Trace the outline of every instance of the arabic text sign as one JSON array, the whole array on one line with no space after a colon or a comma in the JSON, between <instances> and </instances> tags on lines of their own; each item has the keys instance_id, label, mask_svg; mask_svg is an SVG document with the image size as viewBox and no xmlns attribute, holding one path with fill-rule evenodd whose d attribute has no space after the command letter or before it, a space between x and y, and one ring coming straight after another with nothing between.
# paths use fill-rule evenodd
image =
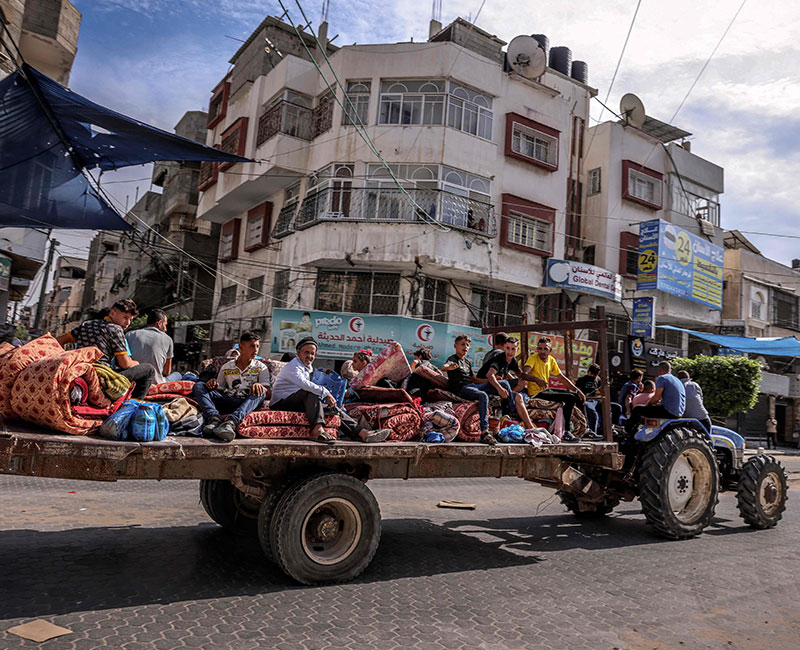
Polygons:
<instances>
[{"instance_id":1,"label":"arabic text sign","mask_svg":"<svg viewBox=\"0 0 800 650\"><path fill-rule=\"evenodd\" d=\"M663 220L657 219L640 224L637 289L654 289L685 298L721 311L722 301L722 283L724 256L723 249L702 238Z\"/></svg>"},{"instance_id":2,"label":"arabic text sign","mask_svg":"<svg viewBox=\"0 0 800 650\"><path fill-rule=\"evenodd\" d=\"M573 339L572 345L573 353L573 362L572 375L573 379L585 374L588 367L595 362L597 347L597 342L578 339ZM528 336L528 346L531 355L536 354L536 346L539 339L544 336L551 339L552 343L551 355L556 359L561 369L565 371L565 344L563 336L556 336L546 333L540 333L530 332ZM551 387L562 388L567 388L558 378L551 377L550 382Z\"/></svg>"},{"instance_id":3,"label":"arabic text sign","mask_svg":"<svg viewBox=\"0 0 800 650\"><path fill-rule=\"evenodd\" d=\"M649 338L654 338L655 332L655 298L650 297L633 298L631 330L631 336Z\"/></svg>"},{"instance_id":4,"label":"arabic text sign","mask_svg":"<svg viewBox=\"0 0 800 650\"><path fill-rule=\"evenodd\" d=\"M558 287L584 293L599 295L617 301L621 300L622 294L622 281L621 276L603 268L579 262L556 259L550 258L548 262L545 277L545 286Z\"/></svg>"}]
</instances>

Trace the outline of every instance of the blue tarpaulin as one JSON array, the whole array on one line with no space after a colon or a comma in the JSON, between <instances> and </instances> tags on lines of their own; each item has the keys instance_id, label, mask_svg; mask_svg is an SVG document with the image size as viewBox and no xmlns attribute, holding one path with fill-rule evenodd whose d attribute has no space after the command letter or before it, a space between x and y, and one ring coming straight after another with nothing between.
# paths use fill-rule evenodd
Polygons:
<instances>
[{"instance_id":1,"label":"blue tarpaulin","mask_svg":"<svg viewBox=\"0 0 800 650\"><path fill-rule=\"evenodd\" d=\"M21 72L16 72L0 82L0 226L117 230L132 229L91 185L82 172L82 168L106 170L158 161L196 161L247 162L245 158L229 154L148 125L99 105L69 90L26 64Z\"/></svg>"},{"instance_id":2,"label":"blue tarpaulin","mask_svg":"<svg viewBox=\"0 0 800 650\"><path fill-rule=\"evenodd\" d=\"M800 357L800 341L794 337L766 338L758 338L720 335L663 325L659 328L685 332L720 346L725 347L741 352L750 353L759 355L772 356Z\"/></svg>"}]
</instances>

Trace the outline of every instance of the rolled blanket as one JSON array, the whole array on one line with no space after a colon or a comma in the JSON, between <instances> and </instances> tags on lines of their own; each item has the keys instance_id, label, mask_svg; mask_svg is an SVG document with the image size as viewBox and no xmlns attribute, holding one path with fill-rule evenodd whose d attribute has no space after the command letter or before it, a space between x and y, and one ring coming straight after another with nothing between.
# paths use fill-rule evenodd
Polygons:
<instances>
[{"instance_id":1,"label":"rolled blanket","mask_svg":"<svg viewBox=\"0 0 800 650\"><path fill-rule=\"evenodd\" d=\"M96 363L93 365L96 371L102 390L110 399L115 400L123 396L129 389L132 383L127 378L111 369L108 365Z\"/></svg>"}]
</instances>

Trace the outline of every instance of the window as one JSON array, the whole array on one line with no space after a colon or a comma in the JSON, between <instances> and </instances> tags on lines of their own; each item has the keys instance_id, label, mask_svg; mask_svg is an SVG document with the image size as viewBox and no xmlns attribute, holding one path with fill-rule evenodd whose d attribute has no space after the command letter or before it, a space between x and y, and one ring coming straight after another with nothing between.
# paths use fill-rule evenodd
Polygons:
<instances>
[{"instance_id":1,"label":"window","mask_svg":"<svg viewBox=\"0 0 800 650\"><path fill-rule=\"evenodd\" d=\"M255 300L263 296L264 282L264 276L262 275L248 280L248 291L246 297L246 301Z\"/></svg>"},{"instance_id":2,"label":"window","mask_svg":"<svg viewBox=\"0 0 800 650\"><path fill-rule=\"evenodd\" d=\"M226 287L222 288L220 295L219 307L227 306L235 303L236 299L237 291L237 285L233 284Z\"/></svg>"},{"instance_id":3,"label":"window","mask_svg":"<svg viewBox=\"0 0 800 650\"><path fill-rule=\"evenodd\" d=\"M431 278L425 278L422 289L423 289L422 311L421 316L426 319L443 322L447 322L448 305L447 301L448 293L447 289L448 285L448 281Z\"/></svg>"},{"instance_id":4,"label":"window","mask_svg":"<svg viewBox=\"0 0 800 650\"><path fill-rule=\"evenodd\" d=\"M529 248L548 252L552 252L552 242L553 238L552 223L543 220L527 217L518 212L512 211L509 214L508 225L508 242Z\"/></svg>"},{"instance_id":5,"label":"window","mask_svg":"<svg viewBox=\"0 0 800 650\"><path fill-rule=\"evenodd\" d=\"M536 322L560 322L574 320L574 308L571 302L563 292L557 294L547 294L535 296L535 314Z\"/></svg>"},{"instance_id":6,"label":"window","mask_svg":"<svg viewBox=\"0 0 800 650\"><path fill-rule=\"evenodd\" d=\"M638 275L638 234L627 232L620 232L619 257L619 274L634 277Z\"/></svg>"},{"instance_id":7,"label":"window","mask_svg":"<svg viewBox=\"0 0 800 650\"><path fill-rule=\"evenodd\" d=\"M751 301L750 318L761 320L764 315L762 308L764 304L764 296L759 292L757 291L752 294Z\"/></svg>"},{"instance_id":8,"label":"window","mask_svg":"<svg viewBox=\"0 0 800 650\"><path fill-rule=\"evenodd\" d=\"M447 124L449 126L487 140L492 140L493 111L492 113L493 98L483 94L466 86L450 81L449 86Z\"/></svg>"},{"instance_id":9,"label":"window","mask_svg":"<svg viewBox=\"0 0 800 650\"><path fill-rule=\"evenodd\" d=\"M278 238L286 236L294 231L294 219L299 200L300 184L300 180L285 190L284 204L280 211L272 233L272 238Z\"/></svg>"},{"instance_id":10,"label":"window","mask_svg":"<svg viewBox=\"0 0 800 650\"><path fill-rule=\"evenodd\" d=\"M316 287L316 309L324 311L339 311L395 315L398 310L400 283L400 274L320 270L318 272Z\"/></svg>"},{"instance_id":11,"label":"window","mask_svg":"<svg viewBox=\"0 0 800 650\"><path fill-rule=\"evenodd\" d=\"M245 235L244 250L248 252L256 250L268 245L270 220L272 210L272 202L265 202L248 211L246 223Z\"/></svg>"},{"instance_id":12,"label":"window","mask_svg":"<svg viewBox=\"0 0 800 650\"><path fill-rule=\"evenodd\" d=\"M227 108L230 90L230 82L222 82L215 90L209 103L207 129L212 129L225 118L227 112Z\"/></svg>"},{"instance_id":13,"label":"window","mask_svg":"<svg viewBox=\"0 0 800 650\"><path fill-rule=\"evenodd\" d=\"M318 101L316 106L313 111L312 118L312 139L332 128L332 121L334 102L334 95L331 91L321 96Z\"/></svg>"},{"instance_id":14,"label":"window","mask_svg":"<svg viewBox=\"0 0 800 650\"><path fill-rule=\"evenodd\" d=\"M359 124L366 125L368 122L368 110L370 97L371 85L371 81L348 81L344 105L344 110L342 118L342 124L347 125Z\"/></svg>"},{"instance_id":15,"label":"window","mask_svg":"<svg viewBox=\"0 0 800 650\"><path fill-rule=\"evenodd\" d=\"M773 324L784 328L798 330L798 305L796 296L776 290L773 293Z\"/></svg>"},{"instance_id":16,"label":"window","mask_svg":"<svg viewBox=\"0 0 800 650\"><path fill-rule=\"evenodd\" d=\"M246 148L248 121L248 117L241 117L223 132L220 149L224 152L240 156L244 156ZM222 162L219 167L219 171L224 171L237 163L231 162Z\"/></svg>"},{"instance_id":17,"label":"window","mask_svg":"<svg viewBox=\"0 0 800 650\"><path fill-rule=\"evenodd\" d=\"M476 327L491 326L507 326L523 323L524 296L513 294L509 294L478 288L472 288L470 316L470 326Z\"/></svg>"},{"instance_id":18,"label":"window","mask_svg":"<svg viewBox=\"0 0 800 650\"><path fill-rule=\"evenodd\" d=\"M551 172L558 169L559 151L559 131L540 123L514 113L507 113L506 118L506 156L540 167Z\"/></svg>"},{"instance_id":19,"label":"window","mask_svg":"<svg viewBox=\"0 0 800 650\"><path fill-rule=\"evenodd\" d=\"M200 176L197 184L197 188L200 192L204 192L215 183L219 177L219 163L208 160L205 160L200 163Z\"/></svg>"},{"instance_id":20,"label":"window","mask_svg":"<svg viewBox=\"0 0 800 650\"><path fill-rule=\"evenodd\" d=\"M622 198L635 202L650 208L658 209L662 208L662 175L658 172L646 168L631 161L626 160L622 162L623 168L623 187Z\"/></svg>"},{"instance_id":21,"label":"window","mask_svg":"<svg viewBox=\"0 0 800 650\"><path fill-rule=\"evenodd\" d=\"M589 196L597 194L601 192L601 168L596 168L589 171L587 175L588 189L587 195Z\"/></svg>"},{"instance_id":22,"label":"window","mask_svg":"<svg viewBox=\"0 0 800 650\"><path fill-rule=\"evenodd\" d=\"M238 258L239 245L240 223L240 219L234 219L223 225L220 240L220 260L224 262Z\"/></svg>"},{"instance_id":23,"label":"window","mask_svg":"<svg viewBox=\"0 0 800 650\"><path fill-rule=\"evenodd\" d=\"M323 220L335 220L349 218L352 189L353 165L336 163L327 166L311 176L307 190L294 227L299 230L310 226Z\"/></svg>"},{"instance_id":24,"label":"window","mask_svg":"<svg viewBox=\"0 0 800 650\"><path fill-rule=\"evenodd\" d=\"M272 308L288 308L288 297L290 278L290 269L284 269L275 272L274 276L273 287Z\"/></svg>"},{"instance_id":25,"label":"window","mask_svg":"<svg viewBox=\"0 0 800 650\"><path fill-rule=\"evenodd\" d=\"M418 80L392 81L381 81L380 109L378 123L384 125L440 125L444 123L445 88L445 80Z\"/></svg>"},{"instance_id":26,"label":"window","mask_svg":"<svg viewBox=\"0 0 800 650\"><path fill-rule=\"evenodd\" d=\"M683 214L703 221L707 221L716 226L720 226L720 214L719 195L696 183L686 178L680 178L671 173L668 178L668 190L670 198L670 209Z\"/></svg>"}]
</instances>

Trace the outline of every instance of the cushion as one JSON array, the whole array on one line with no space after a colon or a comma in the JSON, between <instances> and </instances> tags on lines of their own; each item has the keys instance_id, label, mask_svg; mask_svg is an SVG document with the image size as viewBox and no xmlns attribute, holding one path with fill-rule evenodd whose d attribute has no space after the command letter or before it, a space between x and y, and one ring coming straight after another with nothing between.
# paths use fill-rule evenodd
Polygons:
<instances>
[{"instance_id":1,"label":"cushion","mask_svg":"<svg viewBox=\"0 0 800 650\"><path fill-rule=\"evenodd\" d=\"M248 438L275 439L310 439L311 428L309 426L287 425L255 426L243 427L240 425L238 429L238 435ZM338 437L338 428L325 428L325 431L334 437Z\"/></svg>"},{"instance_id":2,"label":"cushion","mask_svg":"<svg viewBox=\"0 0 800 650\"><path fill-rule=\"evenodd\" d=\"M146 396L148 397L165 394L174 395L191 396L195 382L186 380L180 380L176 381L164 382L151 385Z\"/></svg>"},{"instance_id":3,"label":"cushion","mask_svg":"<svg viewBox=\"0 0 800 650\"><path fill-rule=\"evenodd\" d=\"M386 419L381 422L381 428L385 428L392 429L388 439L398 441L404 441L417 438L421 436L420 419L416 413L407 412L397 414Z\"/></svg>"},{"instance_id":4,"label":"cushion","mask_svg":"<svg viewBox=\"0 0 800 650\"><path fill-rule=\"evenodd\" d=\"M459 421L460 429L456 439L467 442L478 442L481 434L478 411L478 406L477 402L462 402L453 404L453 410Z\"/></svg>"},{"instance_id":5,"label":"cushion","mask_svg":"<svg viewBox=\"0 0 800 650\"><path fill-rule=\"evenodd\" d=\"M286 411L264 410L258 410L250 413L243 419L239 426L240 428L271 426L282 426L284 425L308 427L310 426L308 419L304 413ZM339 416L335 415L326 416L325 423L326 428L338 429L341 423Z\"/></svg>"},{"instance_id":6,"label":"cushion","mask_svg":"<svg viewBox=\"0 0 800 650\"><path fill-rule=\"evenodd\" d=\"M14 417L14 411L11 405L11 399L12 387L21 371L35 361L57 354L61 354L65 351L53 336L46 334L23 345L5 353L0 359L0 415L7 417Z\"/></svg>"},{"instance_id":7,"label":"cushion","mask_svg":"<svg viewBox=\"0 0 800 650\"><path fill-rule=\"evenodd\" d=\"M414 373L428 380L435 386L439 388L446 389L448 388L448 379L446 375L434 367L424 364L420 364L415 368Z\"/></svg>"},{"instance_id":8,"label":"cushion","mask_svg":"<svg viewBox=\"0 0 800 650\"><path fill-rule=\"evenodd\" d=\"M380 380L385 378L397 383L402 382L411 372L409 364L401 345L395 341L391 341L387 347L372 361L367 365L351 383L351 388L356 389L366 386L373 386Z\"/></svg>"},{"instance_id":9,"label":"cushion","mask_svg":"<svg viewBox=\"0 0 800 650\"><path fill-rule=\"evenodd\" d=\"M360 401L371 403L406 403L413 404L413 398L404 390L371 386L361 388L356 391Z\"/></svg>"}]
</instances>

